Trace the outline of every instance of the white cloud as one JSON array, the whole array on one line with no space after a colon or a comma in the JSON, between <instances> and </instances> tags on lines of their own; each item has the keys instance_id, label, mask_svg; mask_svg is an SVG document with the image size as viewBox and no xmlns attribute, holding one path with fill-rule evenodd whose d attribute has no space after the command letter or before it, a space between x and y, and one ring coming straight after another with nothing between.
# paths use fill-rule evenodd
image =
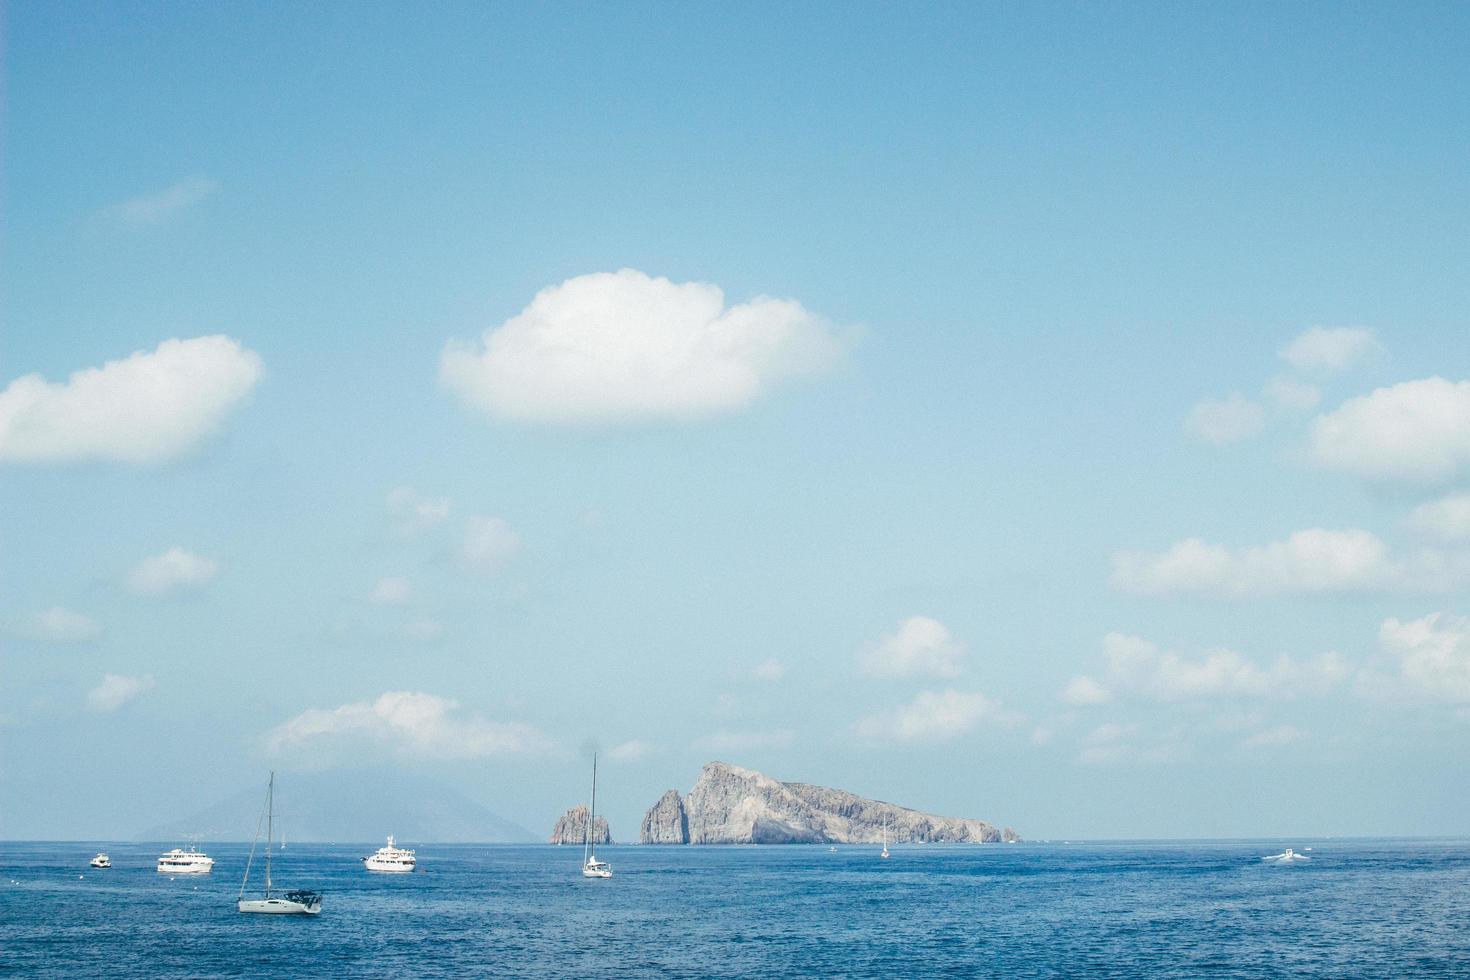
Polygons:
<instances>
[{"instance_id":1,"label":"white cloud","mask_svg":"<svg viewBox=\"0 0 1470 980\"><path fill-rule=\"evenodd\" d=\"M1316 407L1320 401L1321 395L1319 388L1311 384L1287 377L1275 377L1268 382L1264 390L1266 396L1280 409L1298 411L1307 411Z\"/></svg>"},{"instance_id":2,"label":"white cloud","mask_svg":"<svg viewBox=\"0 0 1470 980\"><path fill-rule=\"evenodd\" d=\"M411 582L405 577L383 577L378 580L370 595L370 601L377 604L400 604L407 600L411 593Z\"/></svg>"},{"instance_id":3,"label":"white cloud","mask_svg":"<svg viewBox=\"0 0 1470 980\"><path fill-rule=\"evenodd\" d=\"M637 739L633 739L620 744L608 750L606 754L609 758L615 761L626 762L638 761L651 753L653 749L647 742Z\"/></svg>"},{"instance_id":4,"label":"white cloud","mask_svg":"<svg viewBox=\"0 0 1470 980\"><path fill-rule=\"evenodd\" d=\"M109 674L105 675L101 683L87 693L87 702L89 709L99 712L111 712L155 687L155 682L151 674L137 677Z\"/></svg>"},{"instance_id":5,"label":"white cloud","mask_svg":"<svg viewBox=\"0 0 1470 980\"><path fill-rule=\"evenodd\" d=\"M741 731L721 730L697 739L694 744L697 748L718 753L742 752L763 749L778 749L788 747L794 738L790 729L779 729L772 731Z\"/></svg>"},{"instance_id":6,"label":"white cloud","mask_svg":"<svg viewBox=\"0 0 1470 980\"><path fill-rule=\"evenodd\" d=\"M1111 699L1111 694L1106 687L1090 677L1078 675L1072 678L1059 694L1059 699L1068 704L1081 707L1105 703Z\"/></svg>"},{"instance_id":7,"label":"white cloud","mask_svg":"<svg viewBox=\"0 0 1470 980\"><path fill-rule=\"evenodd\" d=\"M1353 671L1340 655L1329 652L1301 662L1283 655L1264 668L1235 651L1224 649L1210 650L1197 659L1189 659L1140 637L1110 632L1104 639L1104 654L1107 665L1107 683L1113 691L1148 701L1173 702L1229 697L1286 699L1327 692L1347 680Z\"/></svg>"},{"instance_id":8,"label":"white cloud","mask_svg":"<svg viewBox=\"0 0 1470 980\"><path fill-rule=\"evenodd\" d=\"M984 720L1010 721L1000 713L998 704L981 693L947 689L943 691L922 691L912 701L893 710L863 718L853 728L863 738L886 741L913 742L936 742L949 740L972 731Z\"/></svg>"},{"instance_id":9,"label":"white cloud","mask_svg":"<svg viewBox=\"0 0 1470 980\"><path fill-rule=\"evenodd\" d=\"M1383 592L1443 592L1470 581L1470 555L1426 549L1395 555L1378 536L1360 529L1311 529L1295 532L1282 541L1235 549L1194 538L1181 540L1162 553L1126 550L1113 554L1110 584L1121 591L1142 595L1195 594L1229 598L1243 598L1272 595Z\"/></svg>"},{"instance_id":10,"label":"white cloud","mask_svg":"<svg viewBox=\"0 0 1470 980\"><path fill-rule=\"evenodd\" d=\"M404 626L402 632L405 637L416 642L428 644L436 643L443 639L446 631L444 626L440 622L429 619L412 621Z\"/></svg>"},{"instance_id":11,"label":"white cloud","mask_svg":"<svg viewBox=\"0 0 1470 980\"><path fill-rule=\"evenodd\" d=\"M1159 763L1177 760L1188 754L1184 730L1175 728L1161 735L1151 736L1141 731L1138 725L1109 722L1096 727L1083 738L1078 761L1084 764L1099 765L1138 763Z\"/></svg>"},{"instance_id":12,"label":"white cloud","mask_svg":"<svg viewBox=\"0 0 1470 980\"><path fill-rule=\"evenodd\" d=\"M751 670L752 678L763 681L778 681L782 679L787 671L785 665L776 659L772 658L762 662Z\"/></svg>"},{"instance_id":13,"label":"white cloud","mask_svg":"<svg viewBox=\"0 0 1470 980\"><path fill-rule=\"evenodd\" d=\"M361 743L390 749L405 757L465 759L544 753L554 748L551 740L536 728L522 723L493 721L461 712L457 701L419 692L397 691L384 693L375 700L345 704L331 709L309 709L268 732L266 743L271 752Z\"/></svg>"},{"instance_id":14,"label":"white cloud","mask_svg":"<svg viewBox=\"0 0 1470 980\"><path fill-rule=\"evenodd\" d=\"M465 566L475 569L491 571L501 568L519 551L520 539L505 520L496 517L475 516L468 517L465 536L460 549L460 559Z\"/></svg>"},{"instance_id":15,"label":"white cloud","mask_svg":"<svg viewBox=\"0 0 1470 980\"><path fill-rule=\"evenodd\" d=\"M1470 618L1435 613L1416 620L1403 622L1395 618L1385 621L1380 628L1380 642L1385 650L1396 657L1401 678L1412 689L1433 699L1459 703L1470 703Z\"/></svg>"},{"instance_id":16,"label":"white cloud","mask_svg":"<svg viewBox=\"0 0 1470 980\"><path fill-rule=\"evenodd\" d=\"M429 498L421 496L412 487L397 487L388 494L387 505L389 514L396 532L404 536L412 536L433 527L447 519L451 509L451 501L447 498Z\"/></svg>"},{"instance_id":17,"label":"white cloud","mask_svg":"<svg viewBox=\"0 0 1470 980\"><path fill-rule=\"evenodd\" d=\"M1289 724L1283 724L1266 729L1251 735L1241 741L1241 747L1247 749L1258 749L1279 747L1295 743L1306 737L1306 732Z\"/></svg>"},{"instance_id":18,"label":"white cloud","mask_svg":"<svg viewBox=\"0 0 1470 980\"><path fill-rule=\"evenodd\" d=\"M619 272L582 275L542 290L523 311L469 344L451 340L441 355L440 382L463 402L499 418L550 424L616 424L668 418L683 419L706 417L743 408L783 379L822 372L836 362L841 350L828 325L793 300L762 297L727 308L721 288L705 282L676 283L625 268Z\"/></svg>"},{"instance_id":19,"label":"white cloud","mask_svg":"<svg viewBox=\"0 0 1470 980\"><path fill-rule=\"evenodd\" d=\"M201 202L215 192L219 186L213 181L202 177L192 177L180 181L166 188L117 203L103 209L103 213L114 220L133 225L157 224Z\"/></svg>"},{"instance_id":20,"label":"white cloud","mask_svg":"<svg viewBox=\"0 0 1470 980\"><path fill-rule=\"evenodd\" d=\"M207 336L187 340L167 339L151 352L136 352L127 358L73 372L65 383L50 383L37 373L13 380L0 395L0 462L43 463L107 460L139 464L166 461L186 453L221 428L226 417L245 399L263 373L260 357L226 336Z\"/></svg>"},{"instance_id":21,"label":"white cloud","mask_svg":"<svg viewBox=\"0 0 1470 980\"><path fill-rule=\"evenodd\" d=\"M1335 372L1345 370L1378 347L1372 331L1364 328L1333 328L1313 327L1299 335L1278 354L1296 369L1306 371Z\"/></svg>"},{"instance_id":22,"label":"white cloud","mask_svg":"<svg viewBox=\"0 0 1470 980\"><path fill-rule=\"evenodd\" d=\"M215 578L218 572L218 563L174 546L162 554L145 559L128 573L127 582L130 589L140 595L161 596L179 592L201 589Z\"/></svg>"},{"instance_id":23,"label":"white cloud","mask_svg":"<svg viewBox=\"0 0 1470 980\"><path fill-rule=\"evenodd\" d=\"M1309 455L1318 465L1370 479L1433 482L1450 478L1470 464L1470 381L1452 382L1437 376L1376 389L1367 395L1349 399L1334 411L1318 416L1310 426Z\"/></svg>"},{"instance_id":24,"label":"white cloud","mask_svg":"<svg viewBox=\"0 0 1470 980\"><path fill-rule=\"evenodd\" d=\"M1202 400L1192 407L1184 423L1186 431L1205 442L1215 445L1220 445L1241 441L1258 433L1265 425L1265 412L1262 406L1247 399L1238 393L1233 393L1225 400Z\"/></svg>"},{"instance_id":25,"label":"white cloud","mask_svg":"<svg viewBox=\"0 0 1470 980\"><path fill-rule=\"evenodd\" d=\"M25 638L54 643L72 643L83 642L94 638L100 634L100 628L88 616L57 606L35 614L10 632Z\"/></svg>"},{"instance_id":26,"label":"white cloud","mask_svg":"<svg viewBox=\"0 0 1470 980\"><path fill-rule=\"evenodd\" d=\"M958 676L962 671L966 654L963 646L955 642L949 630L938 621L926 616L912 616L902 621L895 633L884 636L878 644L862 657L862 670L866 675L877 677L899 677L921 675L950 678Z\"/></svg>"},{"instance_id":27,"label":"white cloud","mask_svg":"<svg viewBox=\"0 0 1470 980\"><path fill-rule=\"evenodd\" d=\"M1408 522L1411 527L1419 532L1450 541L1461 541L1470 540L1470 493L1460 493L1420 505L1409 515Z\"/></svg>"}]
</instances>

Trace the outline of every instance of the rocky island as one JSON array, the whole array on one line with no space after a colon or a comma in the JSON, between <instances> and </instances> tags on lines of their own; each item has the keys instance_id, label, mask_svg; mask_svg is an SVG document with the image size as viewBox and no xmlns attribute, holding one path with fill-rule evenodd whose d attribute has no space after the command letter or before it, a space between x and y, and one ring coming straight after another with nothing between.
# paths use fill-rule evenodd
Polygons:
<instances>
[{"instance_id":1,"label":"rocky island","mask_svg":"<svg viewBox=\"0 0 1470 980\"><path fill-rule=\"evenodd\" d=\"M682 799L676 790L670 790L646 813L639 836L642 843L671 844L698 844L879 843L883 838L885 822L889 843L983 843L1020 840L1008 827L1004 834L993 825L982 820L937 816L889 803L864 798L846 791L802 783L783 783L762 773L721 762L707 763L690 793Z\"/></svg>"},{"instance_id":2,"label":"rocky island","mask_svg":"<svg viewBox=\"0 0 1470 980\"><path fill-rule=\"evenodd\" d=\"M578 804L567 811L556 823L549 839L550 844L570 844L581 845L585 843L588 814L588 807L584 804ZM592 843L596 845L611 844L612 840L608 823L602 816L595 818Z\"/></svg>"}]
</instances>

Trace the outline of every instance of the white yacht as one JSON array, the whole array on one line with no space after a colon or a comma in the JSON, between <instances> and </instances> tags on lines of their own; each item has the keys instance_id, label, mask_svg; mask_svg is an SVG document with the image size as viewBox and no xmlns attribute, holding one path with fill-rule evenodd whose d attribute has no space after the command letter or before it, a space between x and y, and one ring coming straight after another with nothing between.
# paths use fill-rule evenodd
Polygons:
<instances>
[{"instance_id":1,"label":"white yacht","mask_svg":"<svg viewBox=\"0 0 1470 980\"><path fill-rule=\"evenodd\" d=\"M206 874L212 871L214 860L207 855L198 851L195 845L191 844L188 849L175 848L159 856L157 863L158 873L177 874Z\"/></svg>"},{"instance_id":2,"label":"white yacht","mask_svg":"<svg viewBox=\"0 0 1470 980\"><path fill-rule=\"evenodd\" d=\"M415 871L416 862L415 851L396 847L394 836L388 835L386 846L379 849L371 855L363 858L365 868L369 871L399 873Z\"/></svg>"},{"instance_id":3,"label":"white yacht","mask_svg":"<svg viewBox=\"0 0 1470 980\"><path fill-rule=\"evenodd\" d=\"M582 873L585 878L610 879L613 873L610 864L597 858L593 844L595 829L596 771L596 756L594 752L593 765L592 790L587 822L584 835L584 861Z\"/></svg>"},{"instance_id":4,"label":"white yacht","mask_svg":"<svg viewBox=\"0 0 1470 980\"><path fill-rule=\"evenodd\" d=\"M104 853L98 853L89 863L91 868L106 869L113 867L108 854Z\"/></svg>"},{"instance_id":5,"label":"white yacht","mask_svg":"<svg viewBox=\"0 0 1470 980\"><path fill-rule=\"evenodd\" d=\"M1299 862L1306 862L1312 859L1303 854L1296 854L1293 849L1288 847L1282 853L1263 857L1261 860L1279 864L1287 864Z\"/></svg>"},{"instance_id":6,"label":"white yacht","mask_svg":"<svg viewBox=\"0 0 1470 980\"><path fill-rule=\"evenodd\" d=\"M255 850L259 837L259 823L247 863L237 904L238 911L243 913L294 914L316 915L320 913L322 897L320 892L299 889L282 891L274 891L271 876L271 848L273 833L273 794L274 774L272 770L270 778L264 817L267 829L263 896L258 899L245 899L244 895L247 887Z\"/></svg>"},{"instance_id":7,"label":"white yacht","mask_svg":"<svg viewBox=\"0 0 1470 980\"><path fill-rule=\"evenodd\" d=\"M880 854L880 859L886 859L890 858L890 854L887 843L887 819L885 813L883 827L883 839L882 850Z\"/></svg>"}]
</instances>

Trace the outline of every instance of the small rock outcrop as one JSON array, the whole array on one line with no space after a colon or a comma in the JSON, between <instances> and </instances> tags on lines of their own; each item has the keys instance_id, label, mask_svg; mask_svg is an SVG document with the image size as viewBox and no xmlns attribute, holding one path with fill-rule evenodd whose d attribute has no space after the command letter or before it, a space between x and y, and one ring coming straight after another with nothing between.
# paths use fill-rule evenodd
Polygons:
<instances>
[{"instance_id":1,"label":"small rock outcrop","mask_svg":"<svg viewBox=\"0 0 1470 980\"><path fill-rule=\"evenodd\" d=\"M1001 840L1005 843L1020 843L1022 840L1018 834L1010 827L1005 827L1001 832Z\"/></svg>"},{"instance_id":2,"label":"small rock outcrop","mask_svg":"<svg viewBox=\"0 0 1470 980\"><path fill-rule=\"evenodd\" d=\"M695 786L683 800L690 844L771 843L881 843L886 830L888 843L1000 842L1001 831L981 820L936 816L888 803L867 799L846 791L801 783L783 783L758 772L720 762L706 764Z\"/></svg>"},{"instance_id":3,"label":"small rock outcrop","mask_svg":"<svg viewBox=\"0 0 1470 980\"><path fill-rule=\"evenodd\" d=\"M640 844L688 844L690 839L687 815L682 798L676 790L670 788L646 814L640 830Z\"/></svg>"},{"instance_id":4,"label":"small rock outcrop","mask_svg":"<svg viewBox=\"0 0 1470 980\"><path fill-rule=\"evenodd\" d=\"M557 822L548 841L553 844L570 844L581 845L585 843L588 814L588 807L583 804L578 804L567 811ZM599 816L594 820L592 844L596 845L611 844L612 840L608 823L604 818Z\"/></svg>"}]
</instances>

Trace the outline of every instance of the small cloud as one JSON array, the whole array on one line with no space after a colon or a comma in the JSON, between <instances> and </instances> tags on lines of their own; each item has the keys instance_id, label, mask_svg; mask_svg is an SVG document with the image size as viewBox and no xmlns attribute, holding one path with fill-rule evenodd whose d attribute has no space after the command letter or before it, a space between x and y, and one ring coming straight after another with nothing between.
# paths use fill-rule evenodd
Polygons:
<instances>
[{"instance_id":1,"label":"small cloud","mask_svg":"<svg viewBox=\"0 0 1470 980\"><path fill-rule=\"evenodd\" d=\"M1144 736L1138 725L1110 722L1098 726L1084 737L1078 761L1086 765L1153 764L1174 761L1189 754L1182 730L1175 729L1157 738Z\"/></svg>"},{"instance_id":2,"label":"small cloud","mask_svg":"<svg viewBox=\"0 0 1470 980\"><path fill-rule=\"evenodd\" d=\"M1105 703L1110 700L1111 695L1107 688L1090 677L1080 675L1072 678L1059 694L1059 699L1067 704L1075 706L1091 706Z\"/></svg>"},{"instance_id":3,"label":"small cloud","mask_svg":"<svg viewBox=\"0 0 1470 980\"><path fill-rule=\"evenodd\" d=\"M732 753L768 749L780 749L789 746L794 738L790 729L779 729L772 731L741 731L721 730L696 740L694 744L698 749L719 753Z\"/></svg>"},{"instance_id":4,"label":"small cloud","mask_svg":"<svg viewBox=\"0 0 1470 980\"><path fill-rule=\"evenodd\" d=\"M446 632L445 628L440 622L429 619L425 619L408 623L403 628L403 634L406 638L419 643L428 644L439 643L444 637Z\"/></svg>"},{"instance_id":5,"label":"small cloud","mask_svg":"<svg viewBox=\"0 0 1470 980\"><path fill-rule=\"evenodd\" d=\"M608 750L606 754L612 760L622 762L631 762L639 760L649 755L653 750L652 746L643 740L634 739L622 743Z\"/></svg>"},{"instance_id":6,"label":"small cloud","mask_svg":"<svg viewBox=\"0 0 1470 980\"><path fill-rule=\"evenodd\" d=\"M412 487L398 487L388 493L387 506L390 520L396 533L405 537L411 537L442 523L449 515L452 506L449 498L429 498L421 496Z\"/></svg>"},{"instance_id":7,"label":"small cloud","mask_svg":"<svg viewBox=\"0 0 1470 980\"><path fill-rule=\"evenodd\" d=\"M1256 733L1241 741L1240 746L1245 749L1257 749L1278 747L1288 745L1301 740L1307 735L1304 731L1288 724L1283 724Z\"/></svg>"},{"instance_id":8,"label":"small cloud","mask_svg":"<svg viewBox=\"0 0 1470 980\"><path fill-rule=\"evenodd\" d=\"M460 561L468 568L489 571L497 570L505 565L520 549L520 539L505 520L496 517L472 516L467 521L466 532L460 550Z\"/></svg>"},{"instance_id":9,"label":"small cloud","mask_svg":"<svg viewBox=\"0 0 1470 980\"><path fill-rule=\"evenodd\" d=\"M1202 400L1193 406L1185 421L1185 430L1205 442L1214 445L1221 445L1241 441L1258 433L1265 425L1265 412L1262 406L1245 398L1240 393L1233 393L1225 400Z\"/></svg>"},{"instance_id":10,"label":"small cloud","mask_svg":"<svg viewBox=\"0 0 1470 980\"><path fill-rule=\"evenodd\" d=\"M1278 354L1296 369L1304 371L1337 372L1347 369L1379 347L1371 330L1362 328L1333 328L1313 327L1299 335Z\"/></svg>"},{"instance_id":11,"label":"small cloud","mask_svg":"<svg viewBox=\"0 0 1470 980\"><path fill-rule=\"evenodd\" d=\"M875 677L900 677L921 675L948 678L956 677L962 672L965 656L964 647L956 642L944 624L925 616L912 616L900 623L896 632L886 636L862 658L862 673Z\"/></svg>"},{"instance_id":12,"label":"small cloud","mask_svg":"<svg viewBox=\"0 0 1470 980\"><path fill-rule=\"evenodd\" d=\"M440 383L464 404L501 419L555 425L609 425L702 418L740 410L786 379L825 372L840 358L841 346L829 325L794 300L760 297L727 308L723 291L715 284L696 282L677 283L631 269L580 276L541 290L524 310L470 343L451 341L441 353Z\"/></svg>"},{"instance_id":13,"label":"small cloud","mask_svg":"<svg viewBox=\"0 0 1470 980\"><path fill-rule=\"evenodd\" d=\"M0 392L0 462L40 464L103 461L145 464L164 462L184 455L221 429L229 414L243 402L264 373L259 356L226 336L166 340L151 352L138 351L124 359L73 372L65 382L50 383L37 373L19 377Z\"/></svg>"},{"instance_id":14,"label":"small cloud","mask_svg":"<svg viewBox=\"0 0 1470 980\"><path fill-rule=\"evenodd\" d=\"M1370 394L1349 399L1338 408L1314 418L1309 435L1309 454L1317 465L1371 480L1434 483L1448 480L1470 466L1470 381L1452 382L1437 376L1376 389Z\"/></svg>"},{"instance_id":15,"label":"small cloud","mask_svg":"<svg viewBox=\"0 0 1470 980\"><path fill-rule=\"evenodd\" d=\"M35 614L11 632L24 638L52 643L81 643L92 639L100 634L100 628L88 616L57 606Z\"/></svg>"},{"instance_id":16,"label":"small cloud","mask_svg":"<svg viewBox=\"0 0 1470 980\"><path fill-rule=\"evenodd\" d=\"M773 682L781 680L785 676L786 666L778 660L773 658L756 665L751 671L751 677L756 680Z\"/></svg>"},{"instance_id":17,"label":"small cloud","mask_svg":"<svg viewBox=\"0 0 1470 980\"><path fill-rule=\"evenodd\" d=\"M175 546L164 553L141 561L127 576L128 587L138 595L159 596L201 589L212 581L218 573L217 563Z\"/></svg>"},{"instance_id":18,"label":"small cloud","mask_svg":"<svg viewBox=\"0 0 1470 980\"><path fill-rule=\"evenodd\" d=\"M125 224L138 225L158 224L198 204L213 194L218 188L217 182L201 177L192 177L180 181L163 189L113 204L103 209L102 213L111 219Z\"/></svg>"},{"instance_id":19,"label":"small cloud","mask_svg":"<svg viewBox=\"0 0 1470 980\"><path fill-rule=\"evenodd\" d=\"M373 701L356 702L329 709L309 709L273 729L266 737L267 748L274 754L290 750L321 752L345 748L374 752L385 747L407 758L470 759L547 753L555 744L539 730L521 723L493 721L460 711L458 702L421 692L398 691L385 693Z\"/></svg>"},{"instance_id":20,"label":"small cloud","mask_svg":"<svg viewBox=\"0 0 1470 980\"><path fill-rule=\"evenodd\" d=\"M137 677L109 674L105 675L101 683L87 693L87 703L90 710L103 713L115 711L126 703L140 696L155 687L155 682L151 674Z\"/></svg>"},{"instance_id":21,"label":"small cloud","mask_svg":"<svg viewBox=\"0 0 1470 980\"><path fill-rule=\"evenodd\" d=\"M1287 377L1277 377L1266 383L1265 394L1279 409L1295 411L1310 411L1320 403L1321 391L1314 385Z\"/></svg>"},{"instance_id":22,"label":"small cloud","mask_svg":"<svg viewBox=\"0 0 1470 980\"><path fill-rule=\"evenodd\" d=\"M1422 534L1453 542L1470 541L1470 493L1459 493L1420 505L1409 515L1408 524L1412 529Z\"/></svg>"},{"instance_id":23,"label":"small cloud","mask_svg":"<svg viewBox=\"0 0 1470 980\"><path fill-rule=\"evenodd\" d=\"M853 728L859 736L878 741L915 742L943 742L970 732L985 720L1004 721L998 703L977 692L965 692L949 689L942 691L922 691L909 703L895 709L862 719Z\"/></svg>"},{"instance_id":24,"label":"small cloud","mask_svg":"<svg viewBox=\"0 0 1470 980\"><path fill-rule=\"evenodd\" d=\"M1379 637L1382 648L1395 658L1400 681L1409 691L1434 700L1470 705L1470 617L1455 617L1438 612L1418 619L1405 622L1393 617L1382 624Z\"/></svg>"},{"instance_id":25,"label":"small cloud","mask_svg":"<svg viewBox=\"0 0 1470 980\"><path fill-rule=\"evenodd\" d=\"M401 577L385 577L379 579L375 585L370 595L370 601L377 604L400 604L406 601L411 593L411 584L407 578Z\"/></svg>"},{"instance_id":26,"label":"small cloud","mask_svg":"<svg viewBox=\"0 0 1470 980\"><path fill-rule=\"evenodd\" d=\"M1031 736L1031 741L1033 745L1040 746L1045 746L1050 744L1055 738L1055 733L1049 727L1043 726L1036 726L1033 730Z\"/></svg>"}]
</instances>

